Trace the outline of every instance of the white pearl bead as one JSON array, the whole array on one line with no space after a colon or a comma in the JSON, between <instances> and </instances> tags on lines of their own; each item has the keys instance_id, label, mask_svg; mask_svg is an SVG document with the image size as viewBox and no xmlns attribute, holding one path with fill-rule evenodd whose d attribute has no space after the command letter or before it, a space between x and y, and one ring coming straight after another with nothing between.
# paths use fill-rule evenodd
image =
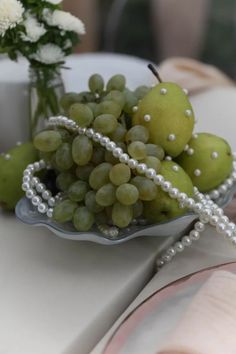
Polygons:
<instances>
[{"instance_id":1,"label":"white pearl bead","mask_svg":"<svg viewBox=\"0 0 236 354\"><path fill-rule=\"evenodd\" d=\"M224 216L220 217L220 222L227 224L229 222L229 218L227 216L223 215Z\"/></svg>"},{"instance_id":2,"label":"white pearl bead","mask_svg":"<svg viewBox=\"0 0 236 354\"><path fill-rule=\"evenodd\" d=\"M175 165L173 167L172 165L172 169L174 172L178 172L179 170L179 166Z\"/></svg>"},{"instance_id":3,"label":"white pearl bead","mask_svg":"<svg viewBox=\"0 0 236 354\"><path fill-rule=\"evenodd\" d=\"M167 254L168 254L172 257L176 255L176 249L175 251L174 247L172 247L167 250Z\"/></svg>"},{"instance_id":4,"label":"white pearl bead","mask_svg":"<svg viewBox=\"0 0 236 354\"><path fill-rule=\"evenodd\" d=\"M198 222L195 223L194 228L196 231L203 232L205 230L205 226L204 223L198 221Z\"/></svg>"},{"instance_id":5,"label":"white pearl bead","mask_svg":"<svg viewBox=\"0 0 236 354\"><path fill-rule=\"evenodd\" d=\"M187 247L191 245L192 243L192 241L189 236L184 236L181 240L182 244Z\"/></svg>"},{"instance_id":6,"label":"white pearl bead","mask_svg":"<svg viewBox=\"0 0 236 354\"><path fill-rule=\"evenodd\" d=\"M39 178L37 177L33 177L31 181L31 185L34 186L38 185L40 182Z\"/></svg>"},{"instance_id":7,"label":"white pearl bead","mask_svg":"<svg viewBox=\"0 0 236 354\"><path fill-rule=\"evenodd\" d=\"M94 131L92 128L88 128L90 129L87 129L86 134L87 137L92 138L95 132Z\"/></svg>"},{"instance_id":8,"label":"white pearl bead","mask_svg":"<svg viewBox=\"0 0 236 354\"><path fill-rule=\"evenodd\" d=\"M47 214L48 218L52 218L53 216L53 210L54 209L50 208L47 210Z\"/></svg>"},{"instance_id":9,"label":"white pearl bead","mask_svg":"<svg viewBox=\"0 0 236 354\"><path fill-rule=\"evenodd\" d=\"M26 196L28 199L32 199L36 194L36 192L32 189L28 189L26 192Z\"/></svg>"},{"instance_id":10,"label":"white pearl bead","mask_svg":"<svg viewBox=\"0 0 236 354\"><path fill-rule=\"evenodd\" d=\"M165 262L161 259L157 261L157 267L160 268L164 266Z\"/></svg>"},{"instance_id":11,"label":"white pearl bead","mask_svg":"<svg viewBox=\"0 0 236 354\"><path fill-rule=\"evenodd\" d=\"M189 236L192 241L195 241L199 239L200 237L200 232L196 230L191 230Z\"/></svg>"},{"instance_id":12,"label":"white pearl bead","mask_svg":"<svg viewBox=\"0 0 236 354\"><path fill-rule=\"evenodd\" d=\"M189 109L188 108L185 112L185 116L187 117L191 117L192 115L192 111Z\"/></svg>"},{"instance_id":13,"label":"white pearl bead","mask_svg":"<svg viewBox=\"0 0 236 354\"><path fill-rule=\"evenodd\" d=\"M228 178L225 182L225 183L230 189L233 185L233 181L232 178Z\"/></svg>"},{"instance_id":14,"label":"white pearl bead","mask_svg":"<svg viewBox=\"0 0 236 354\"><path fill-rule=\"evenodd\" d=\"M129 159L129 155L125 153L123 153L119 158L120 162L123 163L128 163Z\"/></svg>"},{"instance_id":15,"label":"white pearl bead","mask_svg":"<svg viewBox=\"0 0 236 354\"><path fill-rule=\"evenodd\" d=\"M102 137L100 141L100 142L102 146L106 146L110 141L111 140L107 137Z\"/></svg>"},{"instance_id":16,"label":"white pearl bead","mask_svg":"<svg viewBox=\"0 0 236 354\"><path fill-rule=\"evenodd\" d=\"M215 200L216 199L218 199L220 195L219 191L218 190L214 190L210 193L210 197Z\"/></svg>"},{"instance_id":17,"label":"white pearl bead","mask_svg":"<svg viewBox=\"0 0 236 354\"><path fill-rule=\"evenodd\" d=\"M156 171L152 168L148 168L145 174L147 178L151 179L154 178L155 174L156 176Z\"/></svg>"},{"instance_id":18,"label":"white pearl bead","mask_svg":"<svg viewBox=\"0 0 236 354\"><path fill-rule=\"evenodd\" d=\"M162 95L166 95L167 93L167 89L165 88L161 88L160 93Z\"/></svg>"},{"instance_id":19,"label":"white pearl bead","mask_svg":"<svg viewBox=\"0 0 236 354\"><path fill-rule=\"evenodd\" d=\"M183 91L187 96L189 92L186 88L183 88Z\"/></svg>"},{"instance_id":20,"label":"white pearl bead","mask_svg":"<svg viewBox=\"0 0 236 354\"><path fill-rule=\"evenodd\" d=\"M132 110L134 113L138 111L138 106L134 106L132 109Z\"/></svg>"},{"instance_id":21,"label":"white pearl bead","mask_svg":"<svg viewBox=\"0 0 236 354\"><path fill-rule=\"evenodd\" d=\"M199 177L201 174L201 170L199 169L197 169L194 171L194 175L197 177Z\"/></svg>"},{"instance_id":22,"label":"white pearl bead","mask_svg":"<svg viewBox=\"0 0 236 354\"><path fill-rule=\"evenodd\" d=\"M193 208L195 204L195 203L194 199L190 198L189 197L186 201L185 205L186 203L186 205L189 209L193 209Z\"/></svg>"},{"instance_id":23,"label":"white pearl bead","mask_svg":"<svg viewBox=\"0 0 236 354\"><path fill-rule=\"evenodd\" d=\"M187 150L187 154L190 156L192 156L194 153L194 149L190 148Z\"/></svg>"},{"instance_id":24,"label":"white pearl bead","mask_svg":"<svg viewBox=\"0 0 236 354\"><path fill-rule=\"evenodd\" d=\"M233 237L233 233L232 230L225 230L224 235L226 237L230 239Z\"/></svg>"},{"instance_id":25,"label":"white pearl bead","mask_svg":"<svg viewBox=\"0 0 236 354\"><path fill-rule=\"evenodd\" d=\"M27 176L31 177L32 176L32 172L27 169L25 169L23 173L23 176Z\"/></svg>"},{"instance_id":26,"label":"white pearl bead","mask_svg":"<svg viewBox=\"0 0 236 354\"><path fill-rule=\"evenodd\" d=\"M167 161L172 161L172 157L170 156L166 156L165 159Z\"/></svg>"},{"instance_id":27,"label":"white pearl bead","mask_svg":"<svg viewBox=\"0 0 236 354\"><path fill-rule=\"evenodd\" d=\"M213 215L212 217L211 215L209 222L210 220L210 224L213 226L216 226L217 225L219 221L219 217L215 215Z\"/></svg>"},{"instance_id":28,"label":"white pearl bead","mask_svg":"<svg viewBox=\"0 0 236 354\"><path fill-rule=\"evenodd\" d=\"M162 257L164 261L164 262L169 263L171 261L172 257L169 255L167 254Z\"/></svg>"},{"instance_id":29,"label":"white pearl bead","mask_svg":"<svg viewBox=\"0 0 236 354\"><path fill-rule=\"evenodd\" d=\"M188 151L189 147L188 143L186 146L185 144L184 151Z\"/></svg>"},{"instance_id":30,"label":"white pearl bead","mask_svg":"<svg viewBox=\"0 0 236 354\"><path fill-rule=\"evenodd\" d=\"M214 213L215 215L220 217L224 215L222 214L224 214L222 209L218 207L219 208L215 209Z\"/></svg>"},{"instance_id":31,"label":"white pearl bead","mask_svg":"<svg viewBox=\"0 0 236 354\"><path fill-rule=\"evenodd\" d=\"M145 114L147 115L144 115L144 121L147 122L151 121L151 116L149 114Z\"/></svg>"},{"instance_id":32,"label":"white pearl bead","mask_svg":"<svg viewBox=\"0 0 236 354\"><path fill-rule=\"evenodd\" d=\"M187 197L186 193L180 193L178 199L181 203L187 202L186 201L188 197Z\"/></svg>"},{"instance_id":33,"label":"white pearl bead","mask_svg":"<svg viewBox=\"0 0 236 354\"><path fill-rule=\"evenodd\" d=\"M30 184L29 183L25 183L25 181L22 185L22 190L24 191L28 191L26 190L30 189Z\"/></svg>"},{"instance_id":34,"label":"white pearl bead","mask_svg":"<svg viewBox=\"0 0 236 354\"><path fill-rule=\"evenodd\" d=\"M55 199L56 198L52 197L48 200L48 205L52 207L56 206L55 205Z\"/></svg>"},{"instance_id":35,"label":"white pearl bead","mask_svg":"<svg viewBox=\"0 0 236 354\"><path fill-rule=\"evenodd\" d=\"M221 234L225 232L226 228L225 224L221 223L217 223L216 228L217 232L221 233Z\"/></svg>"},{"instance_id":36,"label":"white pearl bead","mask_svg":"<svg viewBox=\"0 0 236 354\"><path fill-rule=\"evenodd\" d=\"M202 210L203 208L201 203L196 203L193 210L194 210L195 213L199 214Z\"/></svg>"},{"instance_id":37,"label":"white pearl bead","mask_svg":"<svg viewBox=\"0 0 236 354\"><path fill-rule=\"evenodd\" d=\"M112 153L114 157L118 158L123 154L123 150L122 149L118 147L119 148L115 148Z\"/></svg>"},{"instance_id":38,"label":"white pearl bead","mask_svg":"<svg viewBox=\"0 0 236 354\"><path fill-rule=\"evenodd\" d=\"M40 160L39 162L40 166L40 169L42 169L46 168L46 164L44 160Z\"/></svg>"},{"instance_id":39,"label":"white pearl bead","mask_svg":"<svg viewBox=\"0 0 236 354\"><path fill-rule=\"evenodd\" d=\"M213 151L211 155L212 159L217 159L219 155L218 153L214 151L214 153Z\"/></svg>"},{"instance_id":40,"label":"white pearl bead","mask_svg":"<svg viewBox=\"0 0 236 354\"><path fill-rule=\"evenodd\" d=\"M225 194L226 193L228 188L227 187L225 184L223 184L219 187L219 191L221 194Z\"/></svg>"},{"instance_id":41,"label":"white pearl bead","mask_svg":"<svg viewBox=\"0 0 236 354\"><path fill-rule=\"evenodd\" d=\"M23 179L23 183L30 183L31 182L31 178L28 176L24 176Z\"/></svg>"},{"instance_id":42,"label":"white pearl bead","mask_svg":"<svg viewBox=\"0 0 236 354\"><path fill-rule=\"evenodd\" d=\"M228 228L233 231L234 229L235 231L236 226L233 222L229 222L228 224Z\"/></svg>"},{"instance_id":43,"label":"white pearl bead","mask_svg":"<svg viewBox=\"0 0 236 354\"><path fill-rule=\"evenodd\" d=\"M172 184L170 182L166 181L161 185L162 190L166 192L170 192L168 191L172 188Z\"/></svg>"},{"instance_id":44,"label":"white pearl bead","mask_svg":"<svg viewBox=\"0 0 236 354\"><path fill-rule=\"evenodd\" d=\"M141 163L140 162L137 166L137 172L143 174L145 174L147 170L147 166L145 164Z\"/></svg>"},{"instance_id":45,"label":"white pearl bead","mask_svg":"<svg viewBox=\"0 0 236 354\"><path fill-rule=\"evenodd\" d=\"M116 144L114 142L110 141L106 144L106 149L109 151L111 151L115 149L116 148Z\"/></svg>"},{"instance_id":46,"label":"white pearl bead","mask_svg":"<svg viewBox=\"0 0 236 354\"><path fill-rule=\"evenodd\" d=\"M158 176L157 174L154 178L154 183L158 185L162 185L162 184L164 181L164 177L163 176L158 174Z\"/></svg>"},{"instance_id":47,"label":"white pearl bead","mask_svg":"<svg viewBox=\"0 0 236 354\"><path fill-rule=\"evenodd\" d=\"M180 242L176 242L174 246L174 247L177 253L178 252L182 252L184 249L184 245Z\"/></svg>"},{"instance_id":48,"label":"white pearl bead","mask_svg":"<svg viewBox=\"0 0 236 354\"><path fill-rule=\"evenodd\" d=\"M169 192L170 197L174 199L178 198L179 192L177 188L171 188Z\"/></svg>"},{"instance_id":49,"label":"white pearl bead","mask_svg":"<svg viewBox=\"0 0 236 354\"><path fill-rule=\"evenodd\" d=\"M78 128L78 131L80 135L84 135L86 132L86 128L80 128L82 127Z\"/></svg>"},{"instance_id":50,"label":"white pearl bead","mask_svg":"<svg viewBox=\"0 0 236 354\"><path fill-rule=\"evenodd\" d=\"M171 141L171 142L176 140L176 138L175 134L171 134L168 136L168 140Z\"/></svg>"},{"instance_id":51,"label":"white pearl bead","mask_svg":"<svg viewBox=\"0 0 236 354\"><path fill-rule=\"evenodd\" d=\"M38 209L39 213L45 214L47 212L48 208L46 204L45 203L41 203L38 205Z\"/></svg>"},{"instance_id":52,"label":"white pearl bead","mask_svg":"<svg viewBox=\"0 0 236 354\"><path fill-rule=\"evenodd\" d=\"M101 140L102 136L100 133L96 133L93 135L93 139L95 142L99 142Z\"/></svg>"},{"instance_id":53,"label":"white pearl bead","mask_svg":"<svg viewBox=\"0 0 236 354\"><path fill-rule=\"evenodd\" d=\"M32 199L32 203L34 206L38 206L42 201L42 199L38 196L34 196Z\"/></svg>"},{"instance_id":54,"label":"white pearl bead","mask_svg":"<svg viewBox=\"0 0 236 354\"><path fill-rule=\"evenodd\" d=\"M37 192L42 193L45 189L45 185L41 183L40 183L36 185L36 188Z\"/></svg>"},{"instance_id":55,"label":"white pearl bead","mask_svg":"<svg viewBox=\"0 0 236 354\"><path fill-rule=\"evenodd\" d=\"M51 198L52 195L50 191L46 190L44 191L43 191L42 195L43 199L47 200Z\"/></svg>"}]
</instances>

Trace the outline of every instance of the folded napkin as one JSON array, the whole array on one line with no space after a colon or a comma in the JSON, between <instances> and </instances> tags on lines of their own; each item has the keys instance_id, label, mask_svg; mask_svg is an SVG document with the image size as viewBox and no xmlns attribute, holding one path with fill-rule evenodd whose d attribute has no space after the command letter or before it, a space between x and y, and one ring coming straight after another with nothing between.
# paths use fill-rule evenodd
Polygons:
<instances>
[{"instance_id":1,"label":"folded napkin","mask_svg":"<svg viewBox=\"0 0 236 354\"><path fill-rule=\"evenodd\" d=\"M170 81L174 82L178 84L182 87L188 89L191 94L205 90L213 87L222 86L232 86L236 84L217 68L213 66L202 63L193 59L187 58L174 57L163 61L159 67L160 75L164 81Z\"/></svg>"},{"instance_id":2,"label":"folded napkin","mask_svg":"<svg viewBox=\"0 0 236 354\"><path fill-rule=\"evenodd\" d=\"M236 348L236 275L225 271L216 271L209 279L197 294L188 308L184 316L173 333L168 339L166 343L157 354L236 354Z\"/></svg>"}]
</instances>

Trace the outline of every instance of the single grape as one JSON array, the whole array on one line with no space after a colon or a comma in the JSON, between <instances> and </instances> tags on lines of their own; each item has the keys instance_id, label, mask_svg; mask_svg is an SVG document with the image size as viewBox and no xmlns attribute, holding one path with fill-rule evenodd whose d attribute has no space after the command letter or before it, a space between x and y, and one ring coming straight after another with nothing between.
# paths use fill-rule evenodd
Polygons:
<instances>
[{"instance_id":1,"label":"single grape","mask_svg":"<svg viewBox=\"0 0 236 354\"><path fill-rule=\"evenodd\" d=\"M72 153L73 159L76 164L80 166L83 166L87 164L91 159L93 152L93 145L91 141L88 137L81 135L82 136L78 136L73 140L72 149Z\"/></svg>"},{"instance_id":2,"label":"single grape","mask_svg":"<svg viewBox=\"0 0 236 354\"><path fill-rule=\"evenodd\" d=\"M89 164L82 166L78 166L76 169L76 175L80 180L85 181L87 182L89 179L89 177L91 173L94 168L95 167L91 164Z\"/></svg>"},{"instance_id":3,"label":"single grape","mask_svg":"<svg viewBox=\"0 0 236 354\"><path fill-rule=\"evenodd\" d=\"M59 190L63 191L67 191L71 184L75 182L76 178L72 173L68 172L62 172L57 176L56 181L56 186L57 186Z\"/></svg>"},{"instance_id":4,"label":"single grape","mask_svg":"<svg viewBox=\"0 0 236 354\"><path fill-rule=\"evenodd\" d=\"M113 76L109 79L109 80L107 84L107 91L117 90L119 91L123 91L125 88L126 83L126 79L125 79L124 75L118 74Z\"/></svg>"},{"instance_id":5,"label":"single grape","mask_svg":"<svg viewBox=\"0 0 236 354\"><path fill-rule=\"evenodd\" d=\"M96 196L96 202L100 205L104 207L106 207L110 206L114 204L116 200L116 190L114 186L110 183L104 185L97 191Z\"/></svg>"},{"instance_id":6,"label":"single grape","mask_svg":"<svg viewBox=\"0 0 236 354\"><path fill-rule=\"evenodd\" d=\"M140 161L145 164L146 164L148 168L153 168L158 174L161 170L161 163L159 159L153 156L147 156L144 160Z\"/></svg>"},{"instance_id":7,"label":"single grape","mask_svg":"<svg viewBox=\"0 0 236 354\"><path fill-rule=\"evenodd\" d=\"M94 165L98 165L103 162L104 162L105 158L105 149L101 147L98 147L94 149L91 161Z\"/></svg>"},{"instance_id":8,"label":"single grape","mask_svg":"<svg viewBox=\"0 0 236 354\"><path fill-rule=\"evenodd\" d=\"M72 150L71 144L67 143L63 143L58 149L56 152L55 158L56 164L60 170L66 170L70 169L73 165Z\"/></svg>"},{"instance_id":9,"label":"single grape","mask_svg":"<svg viewBox=\"0 0 236 354\"><path fill-rule=\"evenodd\" d=\"M68 190L68 196L70 199L71 200L77 202L82 202L84 199L86 194L89 190L89 184L83 181L77 181L70 185L70 186Z\"/></svg>"},{"instance_id":10,"label":"single grape","mask_svg":"<svg viewBox=\"0 0 236 354\"><path fill-rule=\"evenodd\" d=\"M69 110L69 117L73 120L81 127L88 127L92 123L94 116L93 118L93 113L91 109L87 105L80 103L76 103L72 105Z\"/></svg>"},{"instance_id":11,"label":"single grape","mask_svg":"<svg viewBox=\"0 0 236 354\"><path fill-rule=\"evenodd\" d=\"M88 85L91 92L101 94L104 88L104 81L101 75L97 74L93 74L89 79Z\"/></svg>"},{"instance_id":12,"label":"single grape","mask_svg":"<svg viewBox=\"0 0 236 354\"><path fill-rule=\"evenodd\" d=\"M109 173L112 167L113 166L109 163L105 162L101 164L94 168L90 175L89 179L89 183L91 187L95 190L97 190L101 188L104 185L108 183L109 183Z\"/></svg>"},{"instance_id":13,"label":"single grape","mask_svg":"<svg viewBox=\"0 0 236 354\"><path fill-rule=\"evenodd\" d=\"M130 167L122 163L118 163L111 168L109 175L110 180L113 184L118 186L129 181L131 177L131 172Z\"/></svg>"},{"instance_id":14,"label":"single grape","mask_svg":"<svg viewBox=\"0 0 236 354\"><path fill-rule=\"evenodd\" d=\"M103 114L96 117L93 124L93 128L96 129L94 130L103 134L109 134L115 131L116 128L118 124L117 120L113 115L109 114Z\"/></svg>"},{"instance_id":15,"label":"single grape","mask_svg":"<svg viewBox=\"0 0 236 354\"><path fill-rule=\"evenodd\" d=\"M126 142L129 144L132 142L136 141L140 141L144 143L145 143L148 141L149 137L149 131L143 126L139 125L135 125L128 131L125 137Z\"/></svg>"},{"instance_id":16,"label":"single grape","mask_svg":"<svg viewBox=\"0 0 236 354\"><path fill-rule=\"evenodd\" d=\"M154 144L146 144L147 155L149 156L153 156L158 158L158 159L162 161L164 159L165 155L165 153L162 147L158 145Z\"/></svg>"},{"instance_id":17,"label":"single grape","mask_svg":"<svg viewBox=\"0 0 236 354\"><path fill-rule=\"evenodd\" d=\"M94 118L97 110L97 108L98 104L94 102L90 102L86 104L90 109L93 113Z\"/></svg>"},{"instance_id":18,"label":"single grape","mask_svg":"<svg viewBox=\"0 0 236 354\"><path fill-rule=\"evenodd\" d=\"M126 113L132 116L133 114L133 107L138 105L138 100L134 93L128 90L127 90L123 92L125 92L125 104L123 110L124 108L125 113Z\"/></svg>"},{"instance_id":19,"label":"single grape","mask_svg":"<svg viewBox=\"0 0 236 354\"><path fill-rule=\"evenodd\" d=\"M135 159L140 160L144 159L146 156L146 147L144 143L139 141L133 141L128 147L128 152L131 157Z\"/></svg>"},{"instance_id":20,"label":"single grape","mask_svg":"<svg viewBox=\"0 0 236 354\"><path fill-rule=\"evenodd\" d=\"M125 127L120 123L119 122L116 128L110 135L111 140L115 142L123 142L125 138L127 131Z\"/></svg>"},{"instance_id":21,"label":"single grape","mask_svg":"<svg viewBox=\"0 0 236 354\"><path fill-rule=\"evenodd\" d=\"M99 213L103 210L103 206L99 205L96 200L96 192L91 190L92 191L87 192L86 196L85 197L85 204L89 211L91 211L93 213Z\"/></svg>"},{"instance_id":22,"label":"single grape","mask_svg":"<svg viewBox=\"0 0 236 354\"><path fill-rule=\"evenodd\" d=\"M74 214L73 219L74 228L75 227L77 231L86 232L84 231L89 231L92 227L94 223L94 215L85 207L79 207L75 210Z\"/></svg>"},{"instance_id":23,"label":"single grape","mask_svg":"<svg viewBox=\"0 0 236 354\"><path fill-rule=\"evenodd\" d=\"M119 105L121 109L123 109L125 102L125 96L123 92L116 90L111 90L103 99L103 101L111 101L115 102Z\"/></svg>"},{"instance_id":24,"label":"single grape","mask_svg":"<svg viewBox=\"0 0 236 354\"><path fill-rule=\"evenodd\" d=\"M128 226L132 220L133 216L133 210L132 206L130 206L124 205L118 202L117 202L113 205L112 212L112 220L114 224L120 228L123 228Z\"/></svg>"},{"instance_id":25,"label":"single grape","mask_svg":"<svg viewBox=\"0 0 236 354\"><path fill-rule=\"evenodd\" d=\"M97 105L97 110L96 108L95 116L98 116L104 114L110 114L114 116L115 118L119 118L120 114L121 116L121 110L122 112L120 105L113 101L107 100L109 101L104 101Z\"/></svg>"},{"instance_id":26,"label":"single grape","mask_svg":"<svg viewBox=\"0 0 236 354\"><path fill-rule=\"evenodd\" d=\"M116 197L119 202L124 205L131 205L137 202L137 201L139 197L139 192L136 186L128 183L124 183L117 188L116 193Z\"/></svg>"},{"instance_id":27,"label":"single grape","mask_svg":"<svg viewBox=\"0 0 236 354\"><path fill-rule=\"evenodd\" d=\"M61 136L59 132L54 130L46 130L37 134L34 138L33 142L36 149L43 152L51 152L57 150L60 145L61 145L62 141L62 140Z\"/></svg>"},{"instance_id":28,"label":"single grape","mask_svg":"<svg viewBox=\"0 0 236 354\"><path fill-rule=\"evenodd\" d=\"M68 112L71 105L75 104L73 103L77 103L81 102L81 100L78 94L73 92L68 92L63 95L60 101L60 104L62 108L65 112Z\"/></svg>"},{"instance_id":29,"label":"single grape","mask_svg":"<svg viewBox=\"0 0 236 354\"><path fill-rule=\"evenodd\" d=\"M139 199L145 201L150 201L155 199L157 194L157 188L153 181L152 181L145 177L141 176L137 176L133 178L130 183L136 186L139 192Z\"/></svg>"},{"instance_id":30,"label":"single grape","mask_svg":"<svg viewBox=\"0 0 236 354\"><path fill-rule=\"evenodd\" d=\"M143 213L143 204L141 200L137 200L137 201L133 206L133 217L136 218L140 217Z\"/></svg>"},{"instance_id":31,"label":"single grape","mask_svg":"<svg viewBox=\"0 0 236 354\"><path fill-rule=\"evenodd\" d=\"M54 208L53 214L53 218L56 222L63 223L71 221L73 217L74 212L77 207L77 203L74 202L70 200L66 199L58 203Z\"/></svg>"},{"instance_id":32,"label":"single grape","mask_svg":"<svg viewBox=\"0 0 236 354\"><path fill-rule=\"evenodd\" d=\"M144 84L143 86L141 86L137 87L135 91L134 92L135 96L139 99L137 100L141 100L150 90L150 87L145 86Z\"/></svg>"}]
</instances>

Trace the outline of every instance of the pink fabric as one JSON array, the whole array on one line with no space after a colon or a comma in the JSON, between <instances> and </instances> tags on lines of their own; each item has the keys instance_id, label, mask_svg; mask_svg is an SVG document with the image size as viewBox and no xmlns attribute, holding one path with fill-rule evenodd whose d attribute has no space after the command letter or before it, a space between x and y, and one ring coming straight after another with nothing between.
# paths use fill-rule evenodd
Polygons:
<instances>
[{"instance_id":1,"label":"pink fabric","mask_svg":"<svg viewBox=\"0 0 236 354\"><path fill-rule=\"evenodd\" d=\"M209 279L194 298L173 334L169 337L166 343L157 354L236 354L236 337L235 333L236 323L236 275L225 271L216 271Z\"/></svg>"},{"instance_id":2,"label":"pink fabric","mask_svg":"<svg viewBox=\"0 0 236 354\"><path fill-rule=\"evenodd\" d=\"M222 86L231 86L235 83L231 80L223 73L215 67L210 65L204 64L200 62L193 59L185 58L174 57L166 60L161 63L159 67L160 75L163 81L170 81L175 82L184 88L188 89L191 94L208 89L213 87Z\"/></svg>"}]
</instances>

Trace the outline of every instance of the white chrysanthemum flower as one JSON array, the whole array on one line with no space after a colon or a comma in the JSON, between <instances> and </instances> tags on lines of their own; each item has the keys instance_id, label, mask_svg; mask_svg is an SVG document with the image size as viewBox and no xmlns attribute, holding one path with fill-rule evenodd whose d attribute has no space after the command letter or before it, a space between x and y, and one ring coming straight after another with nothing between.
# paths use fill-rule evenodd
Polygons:
<instances>
[{"instance_id":1,"label":"white chrysanthemum flower","mask_svg":"<svg viewBox=\"0 0 236 354\"><path fill-rule=\"evenodd\" d=\"M61 48L59 46L52 44L48 44L40 46L36 53L31 56L32 59L36 60L41 63L48 65L52 64L56 64L63 61L65 57L65 55Z\"/></svg>"},{"instance_id":2,"label":"white chrysanthemum flower","mask_svg":"<svg viewBox=\"0 0 236 354\"><path fill-rule=\"evenodd\" d=\"M20 1L16 0L0 0L0 36L4 36L5 32L9 29L14 28L18 23L22 21L23 17L22 16L24 12L24 9Z\"/></svg>"},{"instance_id":3,"label":"white chrysanthemum flower","mask_svg":"<svg viewBox=\"0 0 236 354\"><path fill-rule=\"evenodd\" d=\"M63 0L42 0L52 4L56 5L60 4Z\"/></svg>"},{"instance_id":4,"label":"white chrysanthemum flower","mask_svg":"<svg viewBox=\"0 0 236 354\"><path fill-rule=\"evenodd\" d=\"M21 38L25 41L33 42L37 42L46 32L46 30L43 24L40 24L35 17L28 14L25 21L23 23L24 27L25 25L26 34L22 33Z\"/></svg>"},{"instance_id":5,"label":"white chrysanthemum flower","mask_svg":"<svg viewBox=\"0 0 236 354\"><path fill-rule=\"evenodd\" d=\"M70 39L67 39L63 47L63 49L66 49L64 50L71 48L73 45Z\"/></svg>"},{"instance_id":6,"label":"white chrysanthemum flower","mask_svg":"<svg viewBox=\"0 0 236 354\"><path fill-rule=\"evenodd\" d=\"M50 26L55 26L65 31L71 31L81 35L85 34L85 26L83 22L78 18L67 12L59 10L55 10L54 12L50 13L49 12L45 13L45 19Z\"/></svg>"}]
</instances>

